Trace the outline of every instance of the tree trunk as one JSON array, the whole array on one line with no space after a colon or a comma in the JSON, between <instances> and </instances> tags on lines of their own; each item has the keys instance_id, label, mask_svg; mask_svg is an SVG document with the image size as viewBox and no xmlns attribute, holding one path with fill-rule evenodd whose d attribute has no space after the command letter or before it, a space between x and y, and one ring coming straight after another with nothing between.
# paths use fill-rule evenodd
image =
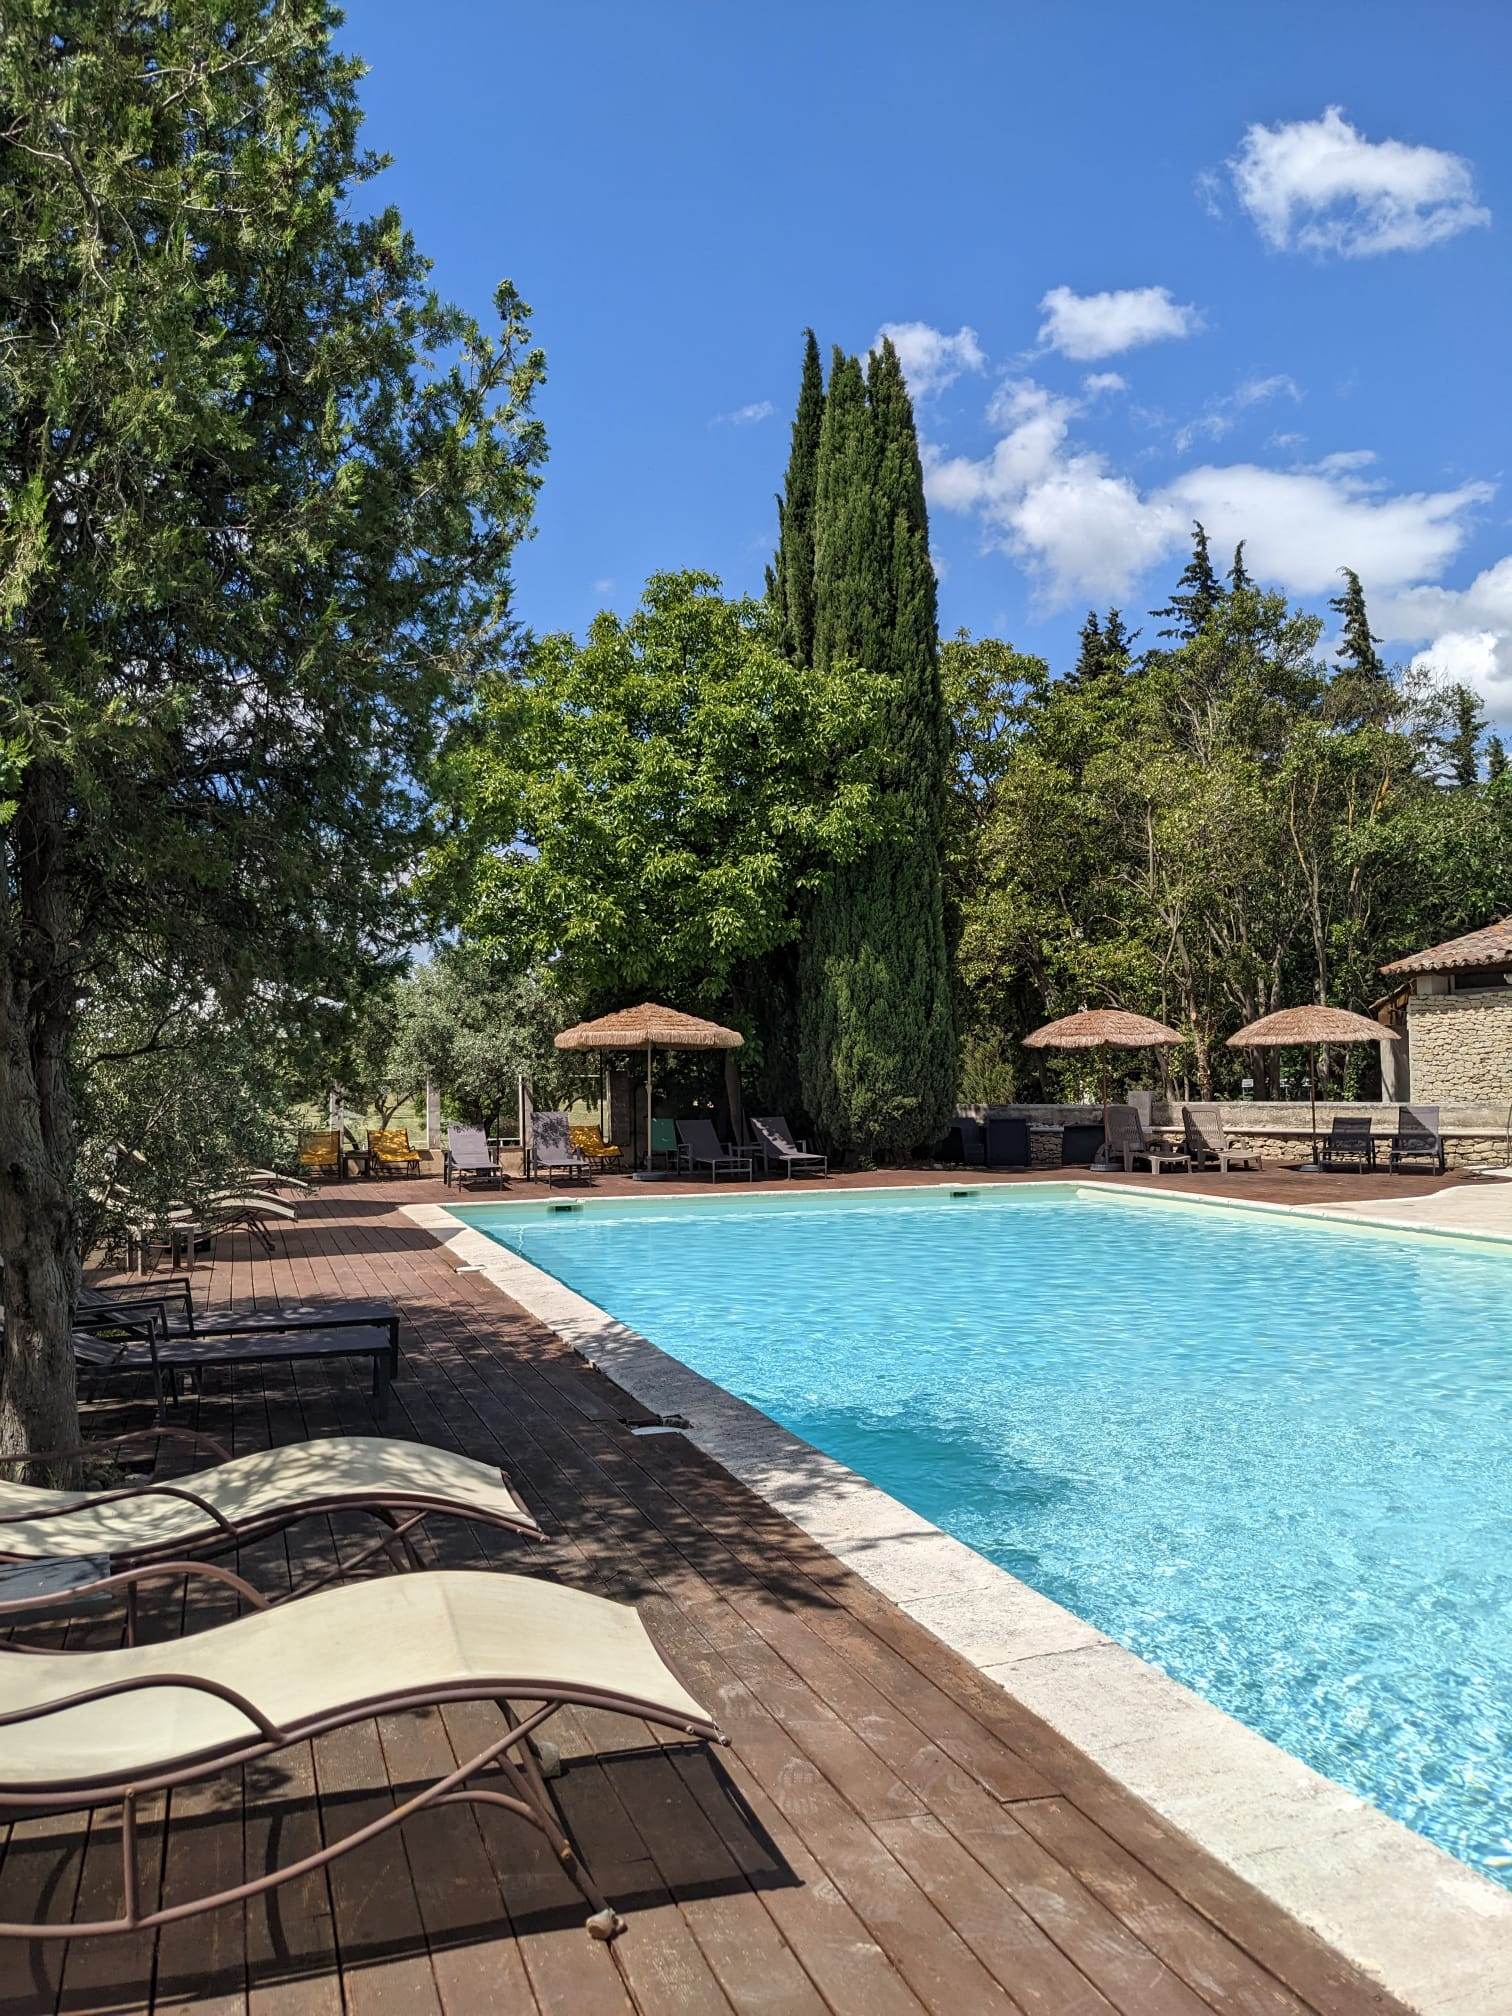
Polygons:
<instances>
[{"instance_id":1,"label":"tree trunk","mask_svg":"<svg viewBox=\"0 0 1512 2016\"><path fill-rule=\"evenodd\" d=\"M62 863L63 825L59 787L44 764L27 770L9 836L11 869L0 970L0 1261L4 1267L5 1349L0 1384L0 1455L70 1448L78 1443L75 1367L70 1339L79 1268L71 1190L74 1142L64 1058L72 996L61 966L66 908ZM76 1465L49 1463L26 1468L28 1482L70 1482Z\"/></svg>"}]
</instances>

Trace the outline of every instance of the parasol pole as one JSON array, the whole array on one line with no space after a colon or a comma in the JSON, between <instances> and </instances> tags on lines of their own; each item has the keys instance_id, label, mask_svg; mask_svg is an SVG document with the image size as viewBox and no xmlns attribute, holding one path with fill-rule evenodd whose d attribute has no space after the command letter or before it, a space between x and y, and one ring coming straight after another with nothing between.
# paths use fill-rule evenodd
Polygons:
<instances>
[{"instance_id":1,"label":"parasol pole","mask_svg":"<svg viewBox=\"0 0 1512 2016\"><path fill-rule=\"evenodd\" d=\"M1110 1053L1108 1045L1104 1044L1099 1046L1102 1068L1101 1077L1102 1083L1103 1157L1104 1168L1110 1168L1109 1120L1110 1071L1109 1066Z\"/></svg>"},{"instance_id":2,"label":"parasol pole","mask_svg":"<svg viewBox=\"0 0 1512 2016\"><path fill-rule=\"evenodd\" d=\"M653 1062L653 1045L648 1037L646 1048L646 1072L647 1078L646 1101L646 1143L643 1167L649 1172L652 1166Z\"/></svg>"},{"instance_id":3,"label":"parasol pole","mask_svg":"<svg viewBox=\"0 0 1512 2016\"><path fill-rule=\"evenodd\" d=\"M1315 1042L1308 1045L1311 1110L1311 1142L1312 1160L1315 1166L1318 1161L1318 1150L1316 1104L1316 1078L1317 1046Z\"/></svg>"}]
</instances>

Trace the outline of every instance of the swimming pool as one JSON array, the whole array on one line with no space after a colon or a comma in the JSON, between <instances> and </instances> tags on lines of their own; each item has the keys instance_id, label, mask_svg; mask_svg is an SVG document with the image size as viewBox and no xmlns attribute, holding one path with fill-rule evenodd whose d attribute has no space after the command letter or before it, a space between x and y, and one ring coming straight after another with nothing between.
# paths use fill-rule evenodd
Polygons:
<instances>
[{"instance_id":1,"label":"swimming pool","mask_svg":"<svg viewBox=\"0 0 1512 2016\"><path fill-rule=\"evenodd\" d=\"M509 1204L465 1208L456 1214L1274 1741L1493 1878L1512 1884L1512 1361L1507 1345L1508 1249L1269 1216L1027 1187L833 1192L781 1198L609 1200L559 1212Z\"/></svg>"}]
</instances>

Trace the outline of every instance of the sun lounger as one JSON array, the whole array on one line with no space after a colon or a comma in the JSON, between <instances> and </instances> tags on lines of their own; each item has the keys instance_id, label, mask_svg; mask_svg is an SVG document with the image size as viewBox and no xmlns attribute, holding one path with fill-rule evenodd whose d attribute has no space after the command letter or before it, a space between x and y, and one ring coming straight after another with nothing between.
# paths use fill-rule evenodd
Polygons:
<instances>
[{"instance_id":1,"label":"sun lounger","mask_svg":"<svg viewBox=\"0 0 1512 2016\"><path fill-rule=\"evenodd\" d=\"M409 1534L426 1518L442 1514L536 1538L540 1528L495 1468L431 1445L375 1436L321 1438L247 1453L184 1476L143 1478L99 1491L61 1491L21 1484L0 1473L0 1561L33 1563L59 1559L100 1561L113 1573L165 1562L199 1561L226 1553L308 1518L340 1513L370 1515L384 1528L377 1538L296 1595L356 1569L381 1552L397 1565L419 1565ZM67 1453L96 1455L147 1436L203 1443L223 1457L219 1444L174 1428L157 1428Z\"/></svg>"},{"instance_id":2,"label":"sun lounger","mask_svg":"<svg viewBox=\"0 0 1512 2016\"><path fill-rule=\"evenodd\" d=\"M596 1123L570 1126L569 1132L570 1144L597 1169L609 1172L617 1171L623 1164L623 1151L619 1145L606 1142L601 1127Z\"/></svg>"},{"instance_id":3,"label":"sun lounger","mask_svg":"<svg viewBox=\"0 0 1512 2016\"><path fill-rule=\"evenodd\" d=\"M422 1155L410 1143L407 1128L396 1129L368 1130L366 1137L370 1168L373 1173L415 1175L420 1173Z\"/></svg>"},{"instance_id":4,"label":"sun lounger","mask_svg":"<svg viewBox=\"0 0 1512 2016\"><path fill-rule=\"evenodd\" d=\"M567 1113L563 1112L537 1112L531 1117L531 1176L545 1174L549 1187L560 1178L578 1180L592 1180L593 1164L572 1144Z\"/></svg>"},{"instance_id":5,"label":"sun lounger","mask_svg":"<svg viewBox=\"0 0 1512 2016\"><path fill-rule=\"evenodd\" d=\"M1426 1163L1438 1174L1446 1171L1446 1154L1439 1123L1440 1108L1434 1106L1406 1106L1401 1109L1397 1129L1391 1138L1389 1150L1389 1168L1394 1172L1409 1163Z\"/></svg>"},{"instance_id":6,"label":"sun lounger","mask_svg":"<svg viewBox=\"0 0 1512 2016\"><path fill-rule=\"evenodd\" d=\"M125 1315L155 1317L164 1336L214 1338L264 1330L287 1331L382 1326L388 1333L391 1377L399 1375L399 1318L392 1303L320 1299L280 1304L276 1309L244 1310L227 1305L208 1312L195 1310L191 1283L187 1277L174 1275L145 1281L81 1286L74 1320L81 1328L98 1329Z\"/></svg>"},{"instance_id":7,"label":"sun lounger","mask_svg":"<svg viewBox=\"0 0 1512 2016\"><path fill-rule=\"evenodd\" d=\"M1125 1173L1131 1173L1138 1162L1146 1163L1153 1174L1161 1174L1166 1167L1187 1170L1192 1165L1185 1149L1168 1149L1157 1147L1147 1135L1135 1109L1129 1105L1115 1104L1108 1107L1107 1126L1107 1159L1109 1167L1121 1162Z\"/></svg>"},{"instance_id":8,"label":"sun lounger","mask_svg":"<svg viewBox=\"0 0 1512 2016\"><path fill-rule=\"evenodd\" d=\"M146 1375L152 1380L158 1419L162 1419L167 1400L177 1398L180 1373L197 1378L206 1371L253 1364L292 1364L350 1358L370 1361L374 1407L379 1420L387 1416L389 1385L396 1355L395 1325L346 1321L281 1328L270 1322L254 1322L238 1328L165 1334L155 1316L122 1311L97 1313L89 1324L76 1324L71 1337L76 1365L96 1377Z\"/></svg>"},{"instance_id":9,"label":"sun lounger","mask_svg":"<svg viewBox=\"0 0 1512 2016\"><path fill-rule=\"evenodd\" d=\"M740 1151L761 1157L765 1171L769 1172L775 1162L790 1179L799 1173L828 1177L827 1155L809 1150L807 1142L796 1140L784 1116L754 1117L749 1121L754 1143Z\"/></svg>"},{"instance_id":10,"label":"sun lounger","mask_svg":"<svg viewBox=\"0 0 1512 2016\"><path fill-rule=\"evenodd\" d=\"M1375 1168L1376 1152L1372 1121L1369 1116L1334 1116L1329 1133L1318 1144L1319 1165L1333 1167L1354 1167L1362 1171Z\"/></svg>"},{"instance_id":11,"label":"sun lounger","mask_svg":"<svg viewBox=\"0 0 1512 2016\"><path fill-rule=\"evenodd\" d=\"M507 1187L507 1179L499 1167L482 1128L454 1126L449 1129L443 1164L443 1184L449 1188L454 1176L460 1188L472 1183L491 1183L499 1187Z\"/></svg>"},{"instance_id":12,"label":"sun lounger","mask_svg":"<svg viewBox=\"0 0 1512 2016\"><path fill-rule=\"evenodd\" d=\"M680 1146L681 1164L694 1174L707 1170L711 1182L716 1182L722 1174L754 1181L754 1164L751 1155L739 1153L719 1142L711 1120L704 1114L687 1120L679 1119L676 1123Z\"/></svg>"},{"instance_id":13,"label":"sun lounger","mask_svg":"<svg viewBox=\"0 0 1512 2016\"><path fill-rule=\"evenodd\" d=\"M75 1938L148 1929L261 1894L289 1878L316 1869L421 1810L470 1802L516 1813L542 1832L590 1906L589 1931L607 1940L622 1923L575 1854L531 1744L563 1706L616 1712L705 1741L724 1741L714 1721L671 1673L632 1607L541 1580L480 1571L433 1572L346 1584L275 1609L223 1569L200 1571L232 1582L257 1611L176 1642L0 1657L0 1814L121 1808L122 1902L118 1916L0 1923L0 1935L21 1939ZM232 1886L164 1905L138 1867L138 1801L169 1788L240 1771L322 1734L373 1718L461 1702L497 1702L503 1720L479 1751L344 1837ZM172 1567L131 1570L134 1582L172 1574Z\"/></svg>"},{"instance_id":14,"label":"sun lounger","mask_svg":"<svg viewBox=\"0 0 1512 2016\"><path fill-rule=\"evenodd\" d=\"M1260 1158L1255 1154L1232 1149L1229 1145L1220 1110L1216 1103L1182 1107L1183 1128L1186 1146L1192 1167L1198 1170L1214 1167L1226 1174L1230 1169L1253 1170L1260 1168Z\"/></svg>"}]
</instances>

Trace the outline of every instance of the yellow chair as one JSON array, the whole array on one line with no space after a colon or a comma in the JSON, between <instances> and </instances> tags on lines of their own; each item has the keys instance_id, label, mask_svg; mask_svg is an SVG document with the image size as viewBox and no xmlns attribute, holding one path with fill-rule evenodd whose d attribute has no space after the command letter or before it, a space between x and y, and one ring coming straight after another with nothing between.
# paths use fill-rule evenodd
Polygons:
<instances>
[{"instance_id":1,"label":"yellow chair","mask_svg":"<svg viewBox=\"0 0 1512 2016\"><path fill-rule=\"evenodd\" d=\"M619 1167L623 1160L623 1150L616 1144L609 1144L604 1139L601 1127L597 1123L571 1126L569 1132L572 1147L580 1154L590 1160L599 1168Z\"/></svg>"},{"instance_id":2,"label":"yellow chair","mask_svg":"<svg viewBox=\"0 0 1512 2016\"><path fill-rule=\"evenodd\" d=\"M376 1173L403 1173L407 1175L418 1175L421 1165L421 1155L410 1143L407 1128L400 1129L368 1130L366 1137L371 1169Z\"/></svg>"},{"instance_id":3,"label":"yellow chair","mask_svg":"<svg viewBox=\"0 0 1512 2016\"><path fill-rule=\"evenodd\" d=\"M335 1130L301 1130L296 1159L296 1172L338 1180L343 1172L340 1132Z\"/></svg>"}]
</instances>

